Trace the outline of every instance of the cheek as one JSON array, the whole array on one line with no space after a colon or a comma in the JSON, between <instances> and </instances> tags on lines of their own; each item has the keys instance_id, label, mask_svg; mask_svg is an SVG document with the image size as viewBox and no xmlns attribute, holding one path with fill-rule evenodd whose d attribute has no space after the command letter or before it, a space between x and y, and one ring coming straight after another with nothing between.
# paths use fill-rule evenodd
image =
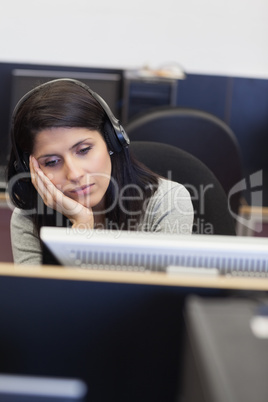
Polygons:
<instances>
[{"instance_id":1,"label":"cheek","mask_svg":"<svg viewBox=\"0 0 268 402\"><path fill-rule=\"evenodd\" d=\"M102 191L106 192L107 189L109 185L111 178L111 174L112 168L110 156L109 156L105 158L103 157L101 161L99 160L98 172L95 173L100 173L98 180L99 185L102 190Z\"/></svg>"},{"instance_id":2,"label":"cheek","mask_svg":"<svg viewBox=\"0 0 268 402\"><path fill-rule=\"evenodd\" d=\"M109 154L107 155L102 155L96 158L95 163L95 173L99 173L109 177L110 178L112 169L111 160Z\"/></svg>"},{"instance_id":3,"label":"cheek","mask_svg":"<svg viewBox=\"0 0 268 402\"><path fill-rule=\"evenodd\" d=\"M52 172L47 169L43 168L41 168L44 173L55 186L59 189L61 189L61 188L64 183L63 184L63 179L59 173L55 172L51 173Z\"/></svg>"},{"instance_id":4,"label":"cheek","mask_svg":"<svg viewBox=\"0 0 268 402\"><path fill-rule=\"evenodd\" d=\"M112 166L110 156L109 156L106 162L107 171L109 175L110 176L111 176Z\"/></svg>"}]
</instances>

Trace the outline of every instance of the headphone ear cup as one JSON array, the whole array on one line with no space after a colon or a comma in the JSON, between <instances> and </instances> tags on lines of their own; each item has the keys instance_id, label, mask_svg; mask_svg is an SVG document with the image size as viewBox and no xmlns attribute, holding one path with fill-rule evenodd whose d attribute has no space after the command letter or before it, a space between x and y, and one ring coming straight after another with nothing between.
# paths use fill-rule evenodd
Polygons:
<instances>
[{"instance_id":1,"label":"headphone ear cup","mask_svg":"<svg viewBox=\"0 0 268 402\"><path fill-rule=\"evenodd\" d=\"M18 174L19 173L25 173L30 172L29 163L29 155L26 153L24 153L20 156L21 157L14 162L14 167Z\"/></svg>"},{"instance_id":2,"label":"headphone ear cup","mask_svg":"<svg viewBox=\"0 0 268 402\"><path fill-rule=\"evenodd\" d=\"M104 125L104 133L105 139L107 143L109 150L110 150L117 153L121 151L122 149L122 145L120 144L114 129L112 125L109 120L107 120Z\"/></svg>"},{"instance_id":3,"label":"headphone ear cup","mask_svg":"<svg viewBox=\"0 0 268 402\"><path fill-rule=\"evenodd\" d=\"M22 161L25 173L26 172L30 172L29 161L29 154L24 152L22 156Z\"/></svg>"}]
</instances>

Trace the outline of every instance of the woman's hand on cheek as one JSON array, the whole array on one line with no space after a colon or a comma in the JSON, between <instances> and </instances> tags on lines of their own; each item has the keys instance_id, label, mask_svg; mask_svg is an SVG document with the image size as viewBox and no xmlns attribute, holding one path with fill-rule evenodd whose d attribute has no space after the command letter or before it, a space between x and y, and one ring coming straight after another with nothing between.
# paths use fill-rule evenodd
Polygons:
<instances>
[{"instance_id":1,"label":"woman's hand on cheek","mask_svg":"<svg viewBox=\"0 0 268 402\"><path fill-rule=\"evenodd\" d=\"M82 226L90 229L94 227L94 218L93 213L91 208L87 208L80 204L76 201L68 197L61 192L44 173L40 168L38 162L31 154L30 159L30 165L31 179L32 183L43 200L46 206L55 210L56 210L66 216L72 223L74 227Z\"/></svg>"}]
</instances>

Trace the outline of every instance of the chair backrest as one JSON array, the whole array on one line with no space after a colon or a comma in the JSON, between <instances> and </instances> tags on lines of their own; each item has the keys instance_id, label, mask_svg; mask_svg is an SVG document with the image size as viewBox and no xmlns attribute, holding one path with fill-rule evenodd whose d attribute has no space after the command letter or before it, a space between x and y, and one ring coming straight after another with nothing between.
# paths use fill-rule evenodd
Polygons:
<instances>
[{"instance_id":1,"label":"chair backrest","mask_svg":"<svg viewBox=\"0 0 268 402\"><path fill-rule=\"evenodd\" d=\"M227 198L225 193L222 187L214 175L206 165L192 155L174 146L157 142L133 141L130 145L130 151L137 159L159 175L180 183L184 185L190 192L194 209L194 221L193 232L197 234L206 234L235 235L235 226L234 221L229 212Z\"/></svg>"},{"instance_id":2,"label":"chair backrest","mask_svg":"<svg viewBox=\"0 0 268 402\"><path fill-rule=\"evenodd\" d=\"M125 128L129 136L132 141L151 141L160 142L176 146L188 152L196 157L206 164L218 179L227 195L236 183L242 180L243 176L242 159L238 142L232 130L220 119L206 112L193 109L188 109L177 107L160 107L147 112L134 118ZM242 192L236 192L230 199L230 204L233 212L237 215L242 197Z\"/></svg>"}]
</instances>

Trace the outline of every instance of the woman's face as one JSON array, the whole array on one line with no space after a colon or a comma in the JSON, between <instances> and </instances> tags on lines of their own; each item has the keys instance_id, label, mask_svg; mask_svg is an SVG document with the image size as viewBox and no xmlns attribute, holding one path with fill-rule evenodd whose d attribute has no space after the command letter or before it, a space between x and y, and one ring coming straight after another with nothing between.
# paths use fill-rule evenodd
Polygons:
<instances>
[{"instance_id":1,"label":"woman's face","mask_svg":"<svg viewBox=\"0 0 268 402\"><path fill-rule=\"evenodd\" d=\"M36 135L33 154L38 162L41 169L54 185L67 196L77 201L83 205L92 208L96 207L102 209L104 206L104 197L110 182L112 166L109 153L105 142L102 136L98 131L94 131L84 128L53 128L43 130Z\"/></svg>"}]
</instances>

